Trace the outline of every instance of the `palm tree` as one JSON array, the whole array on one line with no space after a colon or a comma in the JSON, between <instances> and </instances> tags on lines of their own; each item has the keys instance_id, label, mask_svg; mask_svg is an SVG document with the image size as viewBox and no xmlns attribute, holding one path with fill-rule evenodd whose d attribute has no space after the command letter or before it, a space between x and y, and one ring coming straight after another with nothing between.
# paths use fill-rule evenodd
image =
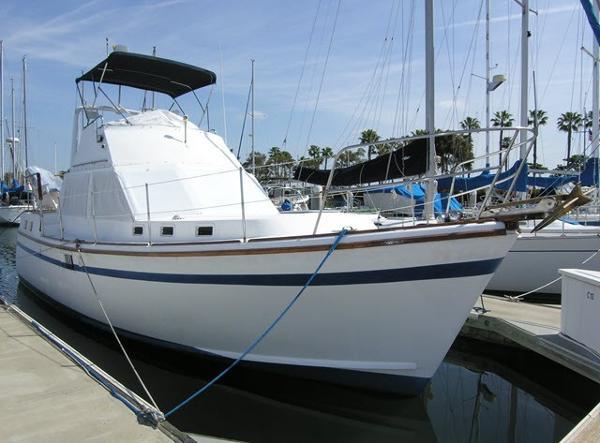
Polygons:
<instances>
[{"instance_id":1,"label":"palm tree","mask_svg":"<svg viewBox=\"0 0 600 443\"><path fill-rule=\"evenodd\" d=\"M501 111L494 112L494 116L491 120L494 127L511 127L514 121L513 115L506 110ZM503 132L504 131L500 130L499 139L499 150L502 151L503 147ZM499 152L499 166L502 162L502 152Z\"/></svg>"},{"instance_id":2,"label":"palm tree","mask_svg":"<svg viewBox=\"0 0 600 443\"><path fill-rule=\"evenodd\" d=\"M321 156L321 150L319 146L315 145L311 145L308 150L308 153L311 158L311 161L305 164L312 168L318 169L321 162L322 161Z\"/></svg>"},{"instance_id":3,"label":"palm tree","mask_svg":"<svg viewBox=\"0 0 600 443\"><path fill-rule=\"evenodd\" d=\"M545 110L538 109L534 110L529 110L529 119L528 121L529 125L534 125L536 132L536 137L534 141L533 154L533 162L534 168L537 168L537 151L538 131L539 127L543 126L547 124L549 118Z\"/></svg>"},{"instance_id":4,"label":"palm tree","mask_svg":"<svg viewBox=\"0 0 600 443\"><path fill-rule=\"evenodd\" d=\"M460 122L460 125L463 130L468 130L470 131L476 129L480 129L481 125L478 119L474 117L467 116L464 120ZM470 142L470 143L472 147L472 133L468 132L468 138Z\"/></svg>"},{"instance_id":5,"label":"palm tree","mask_svg":"<svg viewBox=\"0 0 600 443\"><path fill-rule=\"evenodd\" d=\"M361 144L374 143L378 142L380 139L380 137L375 130L371 129L367 129L362 131L359 139ZM367 154L368 160L372 160L371 159L372 154L376 153L376 148L373 144L368 146Z\"/></svg>"},{"instance_id":6,"label":"palm tree","mask_svg":"<svg viewBox=\"0 0 600 443\"><path fill-rule=\"evenodd\" d=\"M582 115L577 112L564 112L557 120L557 127L559 131L567 132L568 139L567 150L567 156L566 160L568 165L571 155L572 135L573 131L576 131L580 129L583 123Z\"/></svg>"},{"instance_id":7,"label":"palm tree","mask_svg":"<svg viewBox=\"0 0 600 443\"><path fill-rule=\"evenodd\" d=\"M322 149L321 154L325 161L324 162L324 169L327 169L327 165L328 159L334 157L334 154L331 148L329 147L325 147L323 148Z\"/></svg>"},{"instance_id":8,"label":"palm tree","mask_svg":"<svg viewBox=\"0 0 600 443\"><path fill-rule=\"evenodd\" d=\"M316 159L320 158L321 150L319 146L315 145L311 145L308 150L308 153L310 157L316 160Z\"/></svg>"}]
</instances>

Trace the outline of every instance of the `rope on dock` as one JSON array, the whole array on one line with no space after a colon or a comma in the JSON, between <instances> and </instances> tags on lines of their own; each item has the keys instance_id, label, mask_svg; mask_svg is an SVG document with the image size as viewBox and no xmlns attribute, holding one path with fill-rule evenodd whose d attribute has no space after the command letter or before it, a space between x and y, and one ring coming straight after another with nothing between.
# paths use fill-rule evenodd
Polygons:
<instances>
[{"instance_id":1,"label":"rope on dock","mask_svg":"<svg viewBox=\"0 0 600 443\"><path fill-rule=\"evenodd\" d=\"M122 352L144 391L157 411L161 411L160 410L156 403L135 367L123 345L106 311L89 274L82 255L78 247L77 251L79 254L80 260L91 286L95 297L110 328ZM156 417L157 421L161 420L164 417Z\"/></svg>"},{"instance_id":2,"label":"rope on dock","mask_svg":"<svg viewBox=\"0 0 600 443\"><path fill-rule=\"evenodd\" d=\"M309 278L301 289L292 299L288 304L265 330L253 340L247 348L227 367L211 380L166 413L164 418L167 418L198 396L206 391L242 361L271 331L287 313L300 298L304 292L310 285L318 274L325 263L331 256L344 236L348 233L348 229L343 228L338 234L328 252L323 258L312 275Z\"/></svg>"}]
</instances>

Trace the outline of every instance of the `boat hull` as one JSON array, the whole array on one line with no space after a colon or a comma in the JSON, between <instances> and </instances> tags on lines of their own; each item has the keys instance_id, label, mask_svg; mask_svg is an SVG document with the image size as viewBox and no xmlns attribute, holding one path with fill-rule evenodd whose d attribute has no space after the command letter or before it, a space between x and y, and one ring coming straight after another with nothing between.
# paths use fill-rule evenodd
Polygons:
<instances>
[{"instance_id":1,"label":"boat hull","mask_svg":"<svg viewBox=\"0 0 600 443\"><path fill-rule=\"evenodd\" d=\"M418 393L435 372L460 329L470 309L513 242L514 235L496 230L440 236L421 236L416 228L411 239L394 237L393 232L380 235L352 236L345 238L303 296L272 331L245 359L253 364L274 366L304 376L364 387L407 394ZM91 282L115 326L125 333L159 344L178 347L228 359L236 358L277 316L297 293L318 265L335 237L264 242L260 245L238 244L222 250L164 246L119 248L111 251L91 245L77 249L35 237L29 232L19 232L17 246L17 269L21 278L59 304L101 323L105 323ZM481 239L486 238L486 248L481 248Z\"/></svg>"},{"instance_id":2,"label":"boat hull","mask_svg":"<svg viewBox=\"0 0 600 443\"><path fill-rule=\"evenodd\" d=\"M600 268L600 254L593 256L600 248L600 229L589 228L594 232L572 232L557 233L541 231L537 234L523 233L517 240L490 281L486 289L488 291L508 294L512 295L525 293L545 285L560 277L558 271L562 268L575 268L595 270ZM560 301L561 284L560 280L531 294L529 298L538 298L556 301Z\"/></svg>"},{"instance_id":3,"label":"boat hull","mask_svg":"<svg viewBox=\"0 0 600 443\"><path fill-rule=\"evenodd\" d=\"M20 222L20 218L22 213L28 209L28 206L16 205L12 205L10 206L0 206L0 225L9 226L18 226Z\"/></svg>"}]
</instances>

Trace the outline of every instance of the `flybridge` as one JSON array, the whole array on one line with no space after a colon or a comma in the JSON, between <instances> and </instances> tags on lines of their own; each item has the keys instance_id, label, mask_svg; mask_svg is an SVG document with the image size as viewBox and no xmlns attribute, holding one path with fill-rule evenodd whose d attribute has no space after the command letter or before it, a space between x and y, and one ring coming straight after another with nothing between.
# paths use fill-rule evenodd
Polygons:
<instances>
[{"instance_id":1,"label":"flybridge","mask_svg":"<svg viewBox=\"0 0 600 443\"><path fill-rule=\"evenodd\" d=\"M127 86L148 91L160 92L168 95L174 99L182 95L200 88L216 83L216 74L212 71L175 61L154 56L119 51L115 51L92 69L78 78L75 82L87 81Z\"/></svg>"}]
</instances>

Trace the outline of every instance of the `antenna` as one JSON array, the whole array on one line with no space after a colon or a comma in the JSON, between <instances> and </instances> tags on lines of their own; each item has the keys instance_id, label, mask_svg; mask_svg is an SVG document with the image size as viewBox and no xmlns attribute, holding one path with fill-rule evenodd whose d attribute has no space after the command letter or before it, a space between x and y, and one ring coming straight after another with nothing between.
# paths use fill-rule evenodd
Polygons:
<instances>
[{"instance_id":1,"label":"antenna","mask_svg":"<svg viewBox=\"0 0 600 443\"><path fill-rule=\"evenodd\" d=\"M255 158L255 120L254 97L254 67L255 59L251 59L251 145L252 167L252 173L254 176L256 171Z\"/></svg>"}]
</instances>

